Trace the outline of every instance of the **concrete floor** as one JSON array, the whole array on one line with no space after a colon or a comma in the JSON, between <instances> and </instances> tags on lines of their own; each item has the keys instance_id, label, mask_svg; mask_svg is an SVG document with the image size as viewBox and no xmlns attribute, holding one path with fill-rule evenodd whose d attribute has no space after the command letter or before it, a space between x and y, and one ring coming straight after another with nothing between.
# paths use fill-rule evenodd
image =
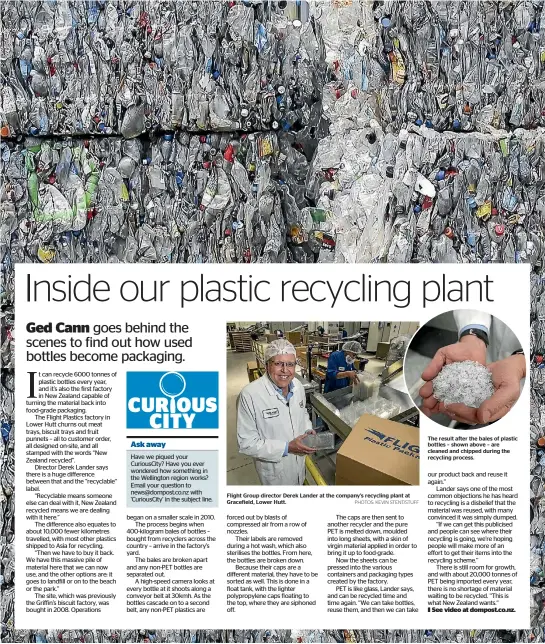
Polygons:
<instances>
[{"instance_id":1,"label":"concrete floor","mask_svg":"<svg viewBox=\"0 0 545 644\"><path fill-rule=\"evenodd\" d=\"M226 449L227 461L227 485L260 485L252 458L239 454L238 448L236 426L236 403L238 395L244 386L248 384L247 363L256 359L253 352L238 353L228 349L227 354L227 445ZM376 359L368 354L369 362L364 370L378 376L384 367L384 361Z\"/></svg>"}]
</instances>

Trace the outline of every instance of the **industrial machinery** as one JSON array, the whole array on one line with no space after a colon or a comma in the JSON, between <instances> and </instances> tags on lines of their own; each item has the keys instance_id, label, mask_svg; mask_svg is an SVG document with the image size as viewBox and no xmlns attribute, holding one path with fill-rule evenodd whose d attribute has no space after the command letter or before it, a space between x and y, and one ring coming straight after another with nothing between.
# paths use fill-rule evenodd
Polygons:
<instances>
[{"instance_id":1,"label":"industrial machinery","mask_svg":"<svg viewBox=\"0 0 545 644\"><path fill-rule=\"evenodd\" d=\"M307 467L307 484L330 485L335 483L336 453L353 428L341 417L341 410L353 403L353 396L352 385L344 388L325 394L316 392L310 395L310 399L313 427L323 427L324 425L337 436L334 450L320 451L306 459ZM419 421L419 413L406 390L403 377L403 362L401 360L384 369L381 375L381 382L377 397L393 402L399 408L399 412L389 419L393 421L418 427Z\"/></svg>"}]
</instances>

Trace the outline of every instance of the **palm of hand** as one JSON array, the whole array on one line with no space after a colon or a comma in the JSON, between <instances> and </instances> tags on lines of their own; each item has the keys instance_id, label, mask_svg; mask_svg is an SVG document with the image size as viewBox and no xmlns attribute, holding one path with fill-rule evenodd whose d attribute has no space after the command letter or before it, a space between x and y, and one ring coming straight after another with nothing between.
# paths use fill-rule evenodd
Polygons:
<instances>
[{"instance_id":1,"label":"palm of hand","mask_svg":"<svg viewBox=\"0 0 545 644\"><path fill-rule=\"evenodd\" d=\"M446 408L443 403L438 403L433 413L445 413L454 420L469 424L485 424L498 420L507 414L516 402L520 394L520 382L524 375L524 357L521 364L521 356L512 356L505 359L486 365L492 376L492 380L495 392L493 396L482 404L478 409L459 404L452 404Z\"/></svg>"},{"instance_id":2,"label":"palm of hand","mask_svg":"<svg viewBox=\"0 0 545 644\"><path fill-rule=\"evenodd\" d=\"M433 394L433 385L431 381L435 378L444 366L450 364L467 360L478 362L486 366L486 346L479 341L473 342L460 342L444 347L437 352L433 359L422 374L422 378L428 381L420 390L420 395L423 400L422 412L428 416L439 413L447 413L443 404L436 400Z\"/></svg>"}]
</instances>

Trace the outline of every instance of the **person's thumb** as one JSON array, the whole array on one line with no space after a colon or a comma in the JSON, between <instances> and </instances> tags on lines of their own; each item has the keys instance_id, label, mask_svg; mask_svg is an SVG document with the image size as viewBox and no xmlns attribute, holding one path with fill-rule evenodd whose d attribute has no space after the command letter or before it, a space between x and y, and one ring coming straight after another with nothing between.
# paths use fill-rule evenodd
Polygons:
<instances>
[{"instance_id":1,"label":"person's thumb","mask_svg":"<svg viewBox=\"0 0 545 644\"><path fill-rule=\"evenodd\" d=\"M509 411L516 401L518 393L517 388L509 384L502 384L496 391L491 398L487 400L481 405L477 411L477 417L480 423L484 424L495 421L504 416Z\"/></svg>"},{"instance_id":2,"label":"person's thumb","mask_svg":"<svg viewBox=\"0 0 545 644\"><path fill-rule=\"evenodd\" d=\"M447 357L444 349L439 349L436 353L434 357L423 372L421 376L423 380L427 381L431 380L437 376L445 364Z\"/></svg>"}]
</instances>

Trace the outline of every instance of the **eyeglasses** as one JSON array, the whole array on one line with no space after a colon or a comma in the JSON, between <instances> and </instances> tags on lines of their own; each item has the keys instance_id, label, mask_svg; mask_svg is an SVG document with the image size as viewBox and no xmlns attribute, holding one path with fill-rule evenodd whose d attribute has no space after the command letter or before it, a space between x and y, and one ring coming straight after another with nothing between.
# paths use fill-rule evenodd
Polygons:
<instances>
[{"instance_id":1,"label":"eyeglasses","mask_svg":"<svg viewBox=\"0 0 545 644\"><path fill-rule=\"evenodd\" d=\"M277 368L285 368L292 369L296 366L296 362L273 362L272 364Z\"/></svg>"}]
</instances>

